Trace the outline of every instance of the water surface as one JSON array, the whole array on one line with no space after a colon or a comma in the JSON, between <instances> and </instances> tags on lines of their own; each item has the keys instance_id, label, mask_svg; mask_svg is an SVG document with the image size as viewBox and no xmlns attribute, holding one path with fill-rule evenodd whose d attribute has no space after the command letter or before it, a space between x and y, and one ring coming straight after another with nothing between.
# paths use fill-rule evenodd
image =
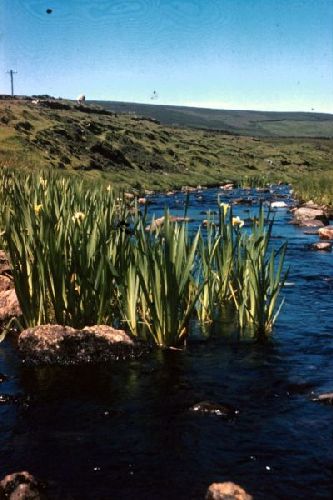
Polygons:
<instances>
[{"instance_id":1,"label":"water surface","mask_svg":"<svg viewBox=\"0 0 333 500\"><path fill-rule=\"evenodd\" d=\"M274 245L280 245L284 238L288 239L289 286L284 289L285 304L274 331L273 340L265 345L231 341L227 325L220 325L209 339L195 337L184 352L158 352L139 360L98 367L62 368L29 368L22 365L10 338L0 345L0 371L9 377L0 386L1 393L17 397L15 401L0 405L1 426L0 451L1 476L10 472L26 469L48 483L51 494L54 498L75 499L202 499L210 482L231 480L241 485L257 499L281 499L292 498L331 499L333 489L333 408L311 401L312 394L333 390L333 347L332 316L333 258L331 253L308 251L306 245L317 240L316 236L304 235L302 229L289 225L290 213L284 208L275 213ZM224 202L233 197L253 197L254 205L236 205L235 214L246 218L257 213L259 198L274 199L287 193L287 187L277 187L274 194L242 191L224 193ZM205 216L202 212L215 208L218 190L211 189L190 195L189 215L194 219L193 230ZM233 420L190 412L189 407L203 399L231 405L240 410ZM161 216L167 203L174 215L183 214L184 194L171 197L153 196L151 209Z\"/></svg>"}]
</instances>

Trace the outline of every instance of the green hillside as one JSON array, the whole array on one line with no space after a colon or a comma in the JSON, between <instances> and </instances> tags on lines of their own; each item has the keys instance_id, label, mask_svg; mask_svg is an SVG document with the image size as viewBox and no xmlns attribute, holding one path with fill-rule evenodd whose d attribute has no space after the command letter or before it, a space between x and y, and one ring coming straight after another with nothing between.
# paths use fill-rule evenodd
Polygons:
<instances>
[{"instance_id":1,"label":"green hillside","mask_svg":"<svg viewBox=\"0 0 333 500\"><path fill-rule=\"evenodd\" d=\"M233 135L216 131L162 125L153 120L127 113L115 113L93 105L77 106L74 102L55 99L42 99L36 105L27 99L15 100L0 100L0 166L25 169L49 168L85 178L91 182L112 182L118 187L142 189L166 189L188 185L213 185L230 179L237 180L252 177L264 177L268 180L290 180L310 174L330 172L333 162L333 139L261 137Z\"/></svg>"},{"instance_id":2,"label":"green hillside","mask_svg":"<svg viewBox=\"0 0 333 500\"><path fill-rule=\"evenodd\" d=\"M273 112L218 110L200 108L162 105L155 105L109 101L90 101L116 112L131 113L156 119L162 124L218 130L234 134L272 137L276 136L283 137L333 137L333 115L329 114L311 112Z\"/></svg>"}]
</instances>

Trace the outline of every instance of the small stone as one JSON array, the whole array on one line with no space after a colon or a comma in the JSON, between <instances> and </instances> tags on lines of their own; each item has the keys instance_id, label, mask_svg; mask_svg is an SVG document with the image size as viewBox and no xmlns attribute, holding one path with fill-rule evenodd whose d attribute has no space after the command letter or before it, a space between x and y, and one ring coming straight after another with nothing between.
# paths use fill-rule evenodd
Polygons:
<instances>
[{"instance_id":1,"label":"small stone","mask_svg":"<svg viewBox=\"0 0 333 500\"><path fill-rule=\"evenodd\" d=\"M272 203L271 201L270 207L273 208L285 208L287 207L287 203L283 201L273 201Z\"/></svg>"},{"instance_id":2,"label":"small stone","mask_svg":"<svg viewBox=\"0 0 333 500\"><path fill-rule=\"evenodd\" d=\"M11 500L41 500L46 498L46 497L42 490L44 490L44 486L29 473L26 471L6 475L0 483L0 498L7 498Z\"/></svg>"},{"instance_id":3,"label":"small stone","mask_svg":"<svg viewBox=\"0 0 333 500\"><path fill-rule=\"evenodd\" d=\"M238 414L240 411L228 405L223 404L223 405L207 401L203 401L198 403L197 403L190 408L190 411L203 414L207 414L231 418Z\"/></svg>"},{"instance_id":4,"label":"small stone","mask_svg":"<svg viewBox=\"0 0 333 500\"><path fill-rule=\"evenodd\" d=\"M321 228L318 229L319 238L325 240L333 240L333 224L332 226L328 226Z\"/></svg>"},{"instance_id":5,"label":"small stone","mask_svg":"<svg viewBox=\"0 0 333 500\"><path fill-rule=\"evenodd\" d=\"M332 243L328 242L319 242L312 244L310 247L310 249L320 251L332 251Z\"/></svg>"},{"instance_id":6,"label":"small stone","mask_svg":"<svg viewBox=\"0 0 333 500\"><path fill-rule=\"evenodd\" d=\"M333 392L329 393L325 393L321 394L314 398L312 399L315 401L321 402L321 403L329 405L333 405Z\"/></svg>"},{"instance_id":7,"label":"small stone","mask_svg":"<svg viewBox=\"0 0 333 500\"><path fill-rule=\"evenodd\" d=\"M236 484L232 482L225 482L223 483L212 483L209 487L206 493L205 500L252 500L253 497L246 492L243 488Z\"/></svg>"}]
</instances>

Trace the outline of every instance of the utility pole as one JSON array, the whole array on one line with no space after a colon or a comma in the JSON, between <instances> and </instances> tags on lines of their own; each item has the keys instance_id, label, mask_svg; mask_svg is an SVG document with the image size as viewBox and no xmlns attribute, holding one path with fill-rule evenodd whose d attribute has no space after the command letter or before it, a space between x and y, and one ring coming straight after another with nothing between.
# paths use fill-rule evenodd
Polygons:
<instances>
[{"instance_id":1,"label":"utility pole","mask_svg":"<svg viewBox=\"0 0 333 500\"><path fill-rule=\"evenodd\" d=\"M14 71L12 69L6 72L9 74L10 74L11 84L11 95L14 96L14 80L13 75L17 73L18 72Z\"/></svg>"}]
</instances>

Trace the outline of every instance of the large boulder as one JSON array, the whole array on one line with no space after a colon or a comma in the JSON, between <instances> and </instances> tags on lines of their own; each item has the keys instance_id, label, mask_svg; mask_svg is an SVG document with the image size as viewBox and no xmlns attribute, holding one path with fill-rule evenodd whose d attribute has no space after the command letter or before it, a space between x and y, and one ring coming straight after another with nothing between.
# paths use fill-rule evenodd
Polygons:
<instances>
[{"instance_id":1,"label":"large boulder","mask_svg":"<svg viewBox=\"0 0 333 500\"><path fill-rule=\"evenodd\" d=\"M14 289L8 289L0 292L0 321L6 321L13 317L21 315L21 311L17 297Z\"/></svg>"},{"instance_id":2,"label":"large boulder","mask_svg":"<svg viewBox=\"0 0 333 500\"><path fill-rule=\"evenodd\" d=\"M23 471L7 475L4 478L0 483L0 500L8 499L11 500L40 500L47 499L43 491L44 486L29 473L27 471Z\"/></svg>"},{"instance_id":3,"label":"large boulder","mask_svg":"<svg viewBox=\"0 0 333 500\"><path fill-rule=\"evenodd\" d=\"M106 325L99 325L87 327L81 330L77 330L68 326L54 325L43 325L24 330L20 335L18 341L18 345L21 353L26 362L30 364L56 364L65 365L85 363L97 363L140 356L144 348L140 343L135 341L123 330L118 330Z\"/></svg>"},{"instance_id":4,"label":"large boulder","mask_svg":"<svg viewBox=\"0 0 333 500\"><path fill-rule=\"evenodd\" d=\"M319 228L318 232L320 239L327 240L333 240L333 225L322 228Z\"/></svg>"},{"instance_id":5,"label":"large boulder","mask_svg":"<svg viewBox=\"0 0 333 500\"><path fill-rule=\"evenodd\" d=\"M300 224L305 222L303 221L308 221L319 220L328 225L329 221L327 214L322 208L314 208L307 206L303 206L292 210L294 219L293 222L296 224Z\"/></svg>"},{"instance_id":6,"label":"large boulder","mask_svg":"<svg viewBox=\"0 0 333 500\"><path fill-rule=\"evenodd\" d=\"M246 492L243 488L236 484L232 482L225 482L223 483L212 483L209 487L206 493L205 500L252 500L253 497Z\"/></svg>"}]
</instances>

